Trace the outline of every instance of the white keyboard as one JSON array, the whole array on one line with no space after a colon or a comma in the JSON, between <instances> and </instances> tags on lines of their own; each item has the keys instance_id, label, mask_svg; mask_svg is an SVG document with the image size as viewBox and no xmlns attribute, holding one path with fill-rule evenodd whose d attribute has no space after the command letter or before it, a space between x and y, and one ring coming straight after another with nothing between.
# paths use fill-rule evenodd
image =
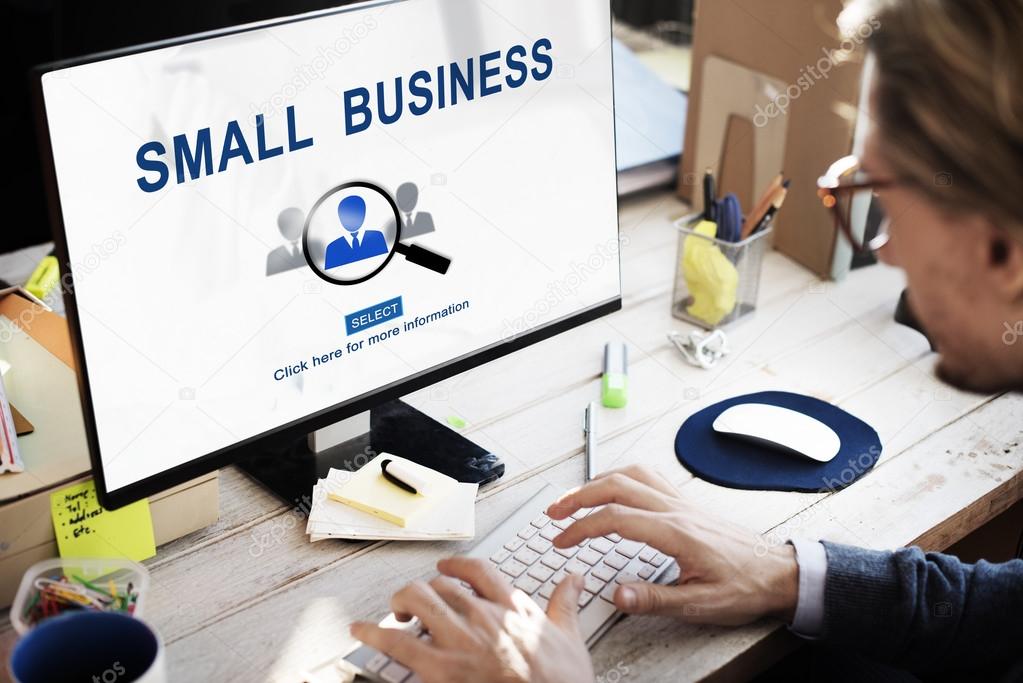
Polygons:
<instances>
[{"instance_id":1,"label":"white keyboard","mask_svg":"<svg viewBox=\"0 0 1023 683\"><path fill-rule=\"evenodd\" d=\"M626 540L615 534L589 540L571 549L554 549L552 539L575 520L584 517L591 510L580 510L569 519L553 521L543 513L562 493L556 487L546 486L492 532L467 555L472 557L486 558L497 568L508 583L529 595L545 610L555 586L570 572L584 575L584 589L579 598L580 630L590 648L610 628L620 615L613 603L613 596L618 584L639 581L664 583L677 577L677 566L673 560L641 543ZM369 679L389 683L418 683L420 679L400 663L368 646L362 645L343 657ZM421 638L429 637L417 623L400 624L390 615L381 623L387 626L417 629Z\"/></svg>"}]
</instances>

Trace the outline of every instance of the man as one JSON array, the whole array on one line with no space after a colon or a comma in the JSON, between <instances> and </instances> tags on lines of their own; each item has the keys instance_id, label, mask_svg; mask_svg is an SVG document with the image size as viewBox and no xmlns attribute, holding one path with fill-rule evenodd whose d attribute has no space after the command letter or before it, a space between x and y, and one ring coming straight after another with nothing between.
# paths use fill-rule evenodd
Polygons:
<instances>
[{"instance_id":1,"label":"man","mask_svg":"<svg viewBox=\"0 0 1023 683\"><path fill-rule=\"evenodd\" d=\"M301 245L301 240L305 219L304 213L299 209L292 207L281 211L278 217L278 228L287 243L276 248L269 253L266 262L266 275L270 276L303 267L307 264Z\"/></svg>"},{"instance_id":2,"label":"man","mask_svg":"<svg viewBox=\"0 0 1023 683\"><path fill-rule=\"evenodd\" d=\"M328 244L325 256L325 269L330 269L387 254L389 250L384 235L381 231L363 229L366 216L366 202L361 196L351 195L342 199L338 206L337 212L341 225L347 231L338 238Z\"/></svg>"},{"instance_id":3,"label":"man","mask_svg":"<svg viewBox=\"0 0 1023 683\"><path fill-rule=\"evenodd\" d=\"M877 72L869 109L874 125L861 164L890 221L888 237L878 256L906 271L912 307L940 353L939 376L957 386L985 392L1023 388L1023 344L1003 343L1004 324L1023 319L1023 215L1019 199L1023 170L1023 0L859 0L844 12L846 30L874 18L868 47L876 58ZM563 497L548 513L561 520L581 507L604 507L568 527L553 543L565 548L585 539L614 533L646 543L677 559L684 573L676 586L620 585L613 599L625 613L670 615L686 620L736 626L771 616L831 648L819 676L831 679L868 671L873 680L914 680L913 676L1017 678L1023 673L1023 561L966 565L951 557L910 548L884 553L827 543L797 541L760 556L752 550L762 541L756 535L705 515L656 473L640 467L604 475ZM365 623L352 626L355 636L413 667L424 681L594 681L588 655L576 629L574 604L580 588L578 579L561 582L545 615L522 594L511 590L481 563L455 557L437 565L443 577L399 591L392 605L396 613L418 616L434 635L430 644ZM480 597L459 590L450 577L470 582ZM849 654L859 657L857 669L845 668Z\"/></svg>"},{"instance_id":4,"label":"man","mask_svg":"<svg viewBox=\"0 0 1023 683\"><path fill-rule=\"evenodd\" d=\"M418 188L413 182L406 182L399 186L396 192L396 203L402 215L402 226L401 239L405 240L431 233L435 231L432 215L428 212L420 211L416 212L415 209L418 203Z\"/></svg>"}]
</instances>

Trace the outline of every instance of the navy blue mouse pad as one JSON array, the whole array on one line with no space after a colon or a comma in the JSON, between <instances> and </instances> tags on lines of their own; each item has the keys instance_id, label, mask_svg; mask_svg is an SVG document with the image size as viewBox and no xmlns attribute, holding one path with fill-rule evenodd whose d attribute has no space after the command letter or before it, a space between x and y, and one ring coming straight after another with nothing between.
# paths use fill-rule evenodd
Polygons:
<instances>
[{"instance_id":1,"label":"navy blue mouse pad","mask_svg":"<svg viewBox=\"0 0 1023 683\"><path fill-rule=\"evenodd\" d=\"M680 427L675 440L675 451L680 463L697 476L718 485L739 489L814 492L834 491L848 486L873 468L883 450L877 432L862 420L827 402L808 396L787 392L767 391L730 398L703 409L689 417ZM742 403L763 403L791 409L812 417L833 429L842 442L839 452L830 462L823 463L718 433L713 430L712 423L727 408Z\"/></svg>"}]
</instances>

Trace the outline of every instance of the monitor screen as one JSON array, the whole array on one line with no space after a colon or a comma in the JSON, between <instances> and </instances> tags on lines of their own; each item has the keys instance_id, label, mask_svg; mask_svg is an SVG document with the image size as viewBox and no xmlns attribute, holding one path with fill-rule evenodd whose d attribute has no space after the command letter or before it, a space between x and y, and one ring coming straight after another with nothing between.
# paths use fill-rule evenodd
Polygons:
<instances>
[{"instance_id":1,"label":"monitor screen","mask_svg":"<svg viewBox=\"0 0 1023 683\"><path fill-rule=\"evenodd\" d=\"M593 310L620 299L609 4L584 0L406 0L362 5L107 55L41 73L41 92L63 225L57 228L74 279L67 297L78 352L91 454L103 491L116 492L326 413L341 415L346 405Z\"/></svg>"}]
</instances>

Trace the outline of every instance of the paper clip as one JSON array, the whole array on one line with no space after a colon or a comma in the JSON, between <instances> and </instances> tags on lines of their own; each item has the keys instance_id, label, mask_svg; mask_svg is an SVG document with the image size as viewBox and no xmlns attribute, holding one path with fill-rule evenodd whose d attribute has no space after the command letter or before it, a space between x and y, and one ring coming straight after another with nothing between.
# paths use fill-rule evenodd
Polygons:
<instances>
[{"instance_id":1,"label":"paper clip","mask_svg":"<svg viewBox=\"0 0 1023 683\"><path fill-rule=\"evenodd\" d=\"M62 580L56 580L45 578L38 578L35 582L35 588L45 597L67 603L75 604L85 607L92 607L98 609L105 609L111 602L110 597L100 592Z\"/></svg>"},{"instance_id":2,"label":"paper clip","mask_svg":"<svg viewBox=\"0 0 1023 683\"><path fill-rule=\"evenodd\" d=\"M730 352L725 333L719 329L711 332L691 331L688 336L674 331L667 333L667 338L679 351L690 364L705 369L709 369L715 366L719 360Z\"/></svg>"}]
</instances>

